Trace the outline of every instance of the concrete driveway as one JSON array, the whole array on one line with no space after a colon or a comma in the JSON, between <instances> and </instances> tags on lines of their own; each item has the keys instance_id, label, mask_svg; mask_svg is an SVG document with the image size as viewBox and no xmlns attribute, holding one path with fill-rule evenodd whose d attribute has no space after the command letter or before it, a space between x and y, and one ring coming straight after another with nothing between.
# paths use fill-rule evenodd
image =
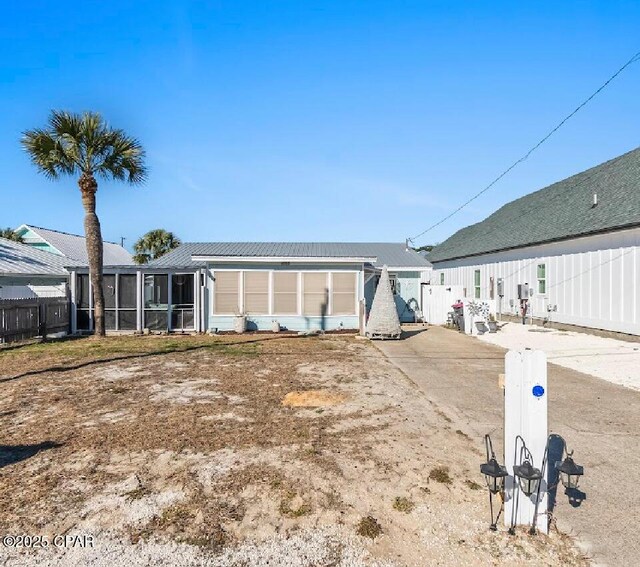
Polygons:
<instances>
[{"instance_id":1,"label":"concrete driveway","mask_svg":"<svg viewBox=\"0 0 640 567\"><path fill-rule=\"evenodd\" d=\"M640 432L640 393L554 364L549 364L548 382L549 396L549 431L562 435L575 453L576 462L585 466L585 476L580 485L587 496L579 507L572 507L559 488L555 515L560 529L575 536L597 565L620 566L640 565L640 453L638 449ZM441 327L430 327L423 331L406 329L401 341L377 341L376 346L423 391L457 427L473 438L482 450L484 433L491 433L498 453L502 455L503 392L498 385L498 375L504 372L504 349Z\"/></svg>"}]
</instances>

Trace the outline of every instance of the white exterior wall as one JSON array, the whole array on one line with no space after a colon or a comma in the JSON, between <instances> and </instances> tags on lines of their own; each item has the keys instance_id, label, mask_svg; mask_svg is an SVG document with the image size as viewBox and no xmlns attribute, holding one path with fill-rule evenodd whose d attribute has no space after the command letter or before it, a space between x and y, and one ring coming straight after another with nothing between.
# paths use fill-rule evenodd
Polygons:
<instances>
[{"instance_id":1,"label":"white exterior wall","mask_svg":"<svg viewBox=\"0 0 640 567\"><path fill-rule=\"evenodd\" d=\"M444 285L463 285L467 297L474 298L474 273L478 268L481 273L481 299L490 299L490 277L494 278L494 296L497 302L497 279L504 278L504 296L501 309L502 313L518 314L517 284L528 283L535 293L530 300L531 316L563 323L640 335L640 228L621 231L461 259L434 263L433 279L440 284L440 274L444 272ZM546 264L546 294L539 294L537 284L537 265ZM556 312L546 311L549 305L558 307Z\"/></svg>"}]
</instances>

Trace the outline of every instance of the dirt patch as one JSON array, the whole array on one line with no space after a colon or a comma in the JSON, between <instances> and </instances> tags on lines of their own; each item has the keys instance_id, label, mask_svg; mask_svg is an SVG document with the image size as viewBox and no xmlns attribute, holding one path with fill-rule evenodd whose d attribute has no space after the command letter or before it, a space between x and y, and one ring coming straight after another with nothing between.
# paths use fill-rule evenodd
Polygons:
<instances>
[{"instance_id":1,"label":"dirt patch","mask_svg":"<svg viewBox=\"0 0 640 567\"><path fill-rule=\"evenodd\" d=\"M283 406L296 407L315 407L332 406L344 402L346 398L344 394L338 392L325 390L309 390L307 391L296 391L287 393L282 402Z\"/></svg>"},{"instance_id":2,"label":"dirt patch","mask_svg":"<svg viewBox=\"0 0 640 567\"><path fill-rule=\"evenodd\" d=\"M584 565L570 540L554 534L547 538L489 532L486 494L469 486L479 459L468 438L455 432L427 400L369 344L344 336L308 338L230 337L138 338L39 345L0 353L0 366L6 378L0 403L0 423L4 445L0 446L0 533L90 533L96 537L97 548L81 550L10 551L6 565L184 565L239 566L267 564L360 567L376 565L523 565L535 560L540 565Z\"/></svg>"}]
</instances>

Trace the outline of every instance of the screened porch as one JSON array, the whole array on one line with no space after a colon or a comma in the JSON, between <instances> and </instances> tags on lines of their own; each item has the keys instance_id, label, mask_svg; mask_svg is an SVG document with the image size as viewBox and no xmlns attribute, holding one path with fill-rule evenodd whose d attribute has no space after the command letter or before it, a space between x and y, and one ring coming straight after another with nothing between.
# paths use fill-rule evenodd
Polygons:
<instances>
[{"instance_id":1,"label":"screened porch","mask_svg":"<svg viewBox=\"0 0 640 567\"><path fill-rule=\"evenodd\" d=\"M201 298L199 280L202 276L199 271L159 271L135 267L111 269L106 266L103 277L103 288L105 304L105 326L107 331L116 332L142 332L146 329L158 332L192 332L201 330ZM72 327L73 332L92 332L94 327L94 312L92 286L87 270L73 270L71 275Z\"/></svg>"}]
</instances>

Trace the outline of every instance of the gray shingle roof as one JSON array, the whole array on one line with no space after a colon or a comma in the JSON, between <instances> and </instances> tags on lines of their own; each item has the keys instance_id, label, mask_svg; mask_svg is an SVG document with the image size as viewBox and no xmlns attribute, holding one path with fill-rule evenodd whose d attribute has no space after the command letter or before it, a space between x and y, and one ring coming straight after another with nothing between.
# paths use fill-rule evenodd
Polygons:
<instances>
[{"instance_id":1,"label":"gray shingle roof","mask_svg":"<svg viewBox=\"0 0 640 567\"><path fill-rule=\"evenodd\" d=\"M188 267L201 265L201 261L195 263L191 260L192 256L222 256L240 260L244 257L279 257L332 258L359 257L376 258L375 266L380 267L385 264L391 267L427 268L432 265L413 250L406 250L405 243L365 243L293 242L212 242L210 243L186 243L162 257L150 263L151 267Z\"/></svg>"},{"instance_id":2,"label":"gray shingle roof","mask_svg":"<svg viewBox=\"0 0 640 567\"><path fill-rule=\"evenodd\" d=\"M88 264L88 258L85 238L81 236L30 225L26 225L35 233L48 242L70 260L84 264ZM103 248L103 260L105 265L133 265L134 261L128 251L118 244L105 241Z\"/></svg>"},{"instance_id":3,"label":"gray shingle roof","mask_svg":"<svg viewBox=\"0 0 640 567\"><path fill-rule=\"evenodd\" d=\"M640 147L595 167L513 201L507 204L481 222L462 229L433 249L428 258L432 263L581 236L640 225ZM593 206L593 193L597 193L598 205Z\"/></svg>"},{"instance_id":4,"label":"gray shingle roof","mask_svg":"<svg viewBox=\"0 0 640 567\"><path fill-rule=\"evenodd\" d=\"M67 271L63 268L67 258L48 252L38 250L28 245L11 241L0 237L0 275L39 275L68 276Z\"/></svg>"}]
</instances>

